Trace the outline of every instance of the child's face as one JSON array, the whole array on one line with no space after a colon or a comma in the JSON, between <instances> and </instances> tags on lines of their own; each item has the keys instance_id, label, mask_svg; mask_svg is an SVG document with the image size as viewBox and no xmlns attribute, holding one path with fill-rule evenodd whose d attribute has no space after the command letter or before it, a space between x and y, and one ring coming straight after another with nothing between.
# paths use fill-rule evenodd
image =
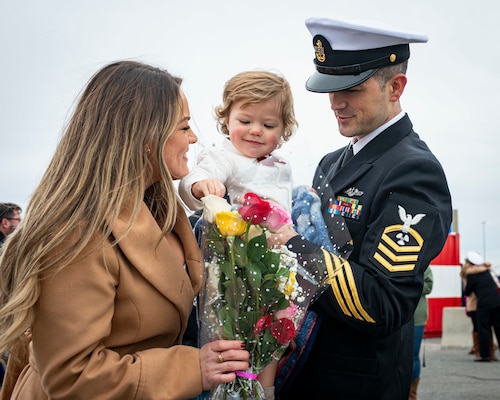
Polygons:
<instances>
[{"instance_id":1,"label":"child's face","mask_svg":"<svg viewBox=\"0 0 500 400\"><path fill-rule=\"evenodd\" d=\"M284 123L278 106L278 102L276 98L272 98L264 102L255 104L245 104L244 99L234 103L230 112L227 124L230 139L235 148L242 154L248 157L255 158L261 157L269 154L276 149L280 139L284 133Z\"/></svg>"}]
</instances>

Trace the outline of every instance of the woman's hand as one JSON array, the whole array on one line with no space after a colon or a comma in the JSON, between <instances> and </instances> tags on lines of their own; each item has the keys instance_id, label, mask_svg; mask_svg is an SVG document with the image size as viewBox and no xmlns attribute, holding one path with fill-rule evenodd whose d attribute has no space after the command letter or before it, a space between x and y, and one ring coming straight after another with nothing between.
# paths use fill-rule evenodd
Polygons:
<instances>
[{"instance_id":1,"label":"woman's hand","mask_svg":"<svg viewBox=\"0 0 500 400\"><path fill-rule=\"evenodd\" d=\"M246 370L250 367L249 360L250 354L244 348L244 343L236 340L219 340L205 344L200 350L200 361L203 390L211 390L221 383L227 383L232 381L236 378L235 371L242 370Z\"/></svg>"}]
</instances>

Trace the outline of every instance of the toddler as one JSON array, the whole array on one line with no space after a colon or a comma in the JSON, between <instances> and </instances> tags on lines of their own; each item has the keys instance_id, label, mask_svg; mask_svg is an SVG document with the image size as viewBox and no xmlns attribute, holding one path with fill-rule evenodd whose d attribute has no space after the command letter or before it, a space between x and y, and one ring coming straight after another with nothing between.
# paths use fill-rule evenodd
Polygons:
<instances>
[{"instance_id":1,"label":"toddler","mask_svg":"<svg viewBox=\"0 0 500 400\"><path fill-rule=\"evenodd\" d=\"M188 175L181 180L179 187L180 196L188 207L193 211L201 209L203 205L200 199L209 194L223 197L227 195L231 204L241 203L242 197L246 192L253 192L265 199L282 205L287 211L291 211L292 177L290 163L273 152L291 137L297 126L294 112L292 95L289 83L282 76L266 71L248 71L237 74L226 83L223 93L223 104L215 108L215 112L219 131L226 136L221 145L203 149L199 155L196 164Z\"/></svg>"}]
</instances>

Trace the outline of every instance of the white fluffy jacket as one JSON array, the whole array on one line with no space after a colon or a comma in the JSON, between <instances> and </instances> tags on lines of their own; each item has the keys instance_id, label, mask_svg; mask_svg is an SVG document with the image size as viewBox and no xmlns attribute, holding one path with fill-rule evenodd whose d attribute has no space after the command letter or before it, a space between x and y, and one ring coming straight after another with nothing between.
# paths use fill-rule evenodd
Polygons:
<instances>
[{"instance_id":1,"label":"white fluffy jacket","mask_svg":"<svg viewBox=\"0 0 500 400\"><path fill-rule=\"evenodd\" d=\"M290 212L291 208L292 186L292 174L290 164L285 160L274 153L270 154L267 158L259 162L254 158L247 157L238 152L229 140L225 139L221 145L216 147L207 147L201 151L197 159L197 163L186 177L182 179L179 185L179 193L182 199L191 210L198 210L202 208L202 202L194 197L191 192L191 187L194 183L207 178L216 178L225 184L231 204L238 203L238 198L248 192L254 192L263 198L278 202Z\"/></svg>"}]
</instances>

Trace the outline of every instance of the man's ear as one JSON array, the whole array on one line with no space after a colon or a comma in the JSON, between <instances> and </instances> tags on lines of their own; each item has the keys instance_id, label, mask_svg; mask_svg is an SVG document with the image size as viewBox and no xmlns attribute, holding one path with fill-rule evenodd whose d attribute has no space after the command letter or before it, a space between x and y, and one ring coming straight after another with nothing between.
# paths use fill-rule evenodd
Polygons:
<instances>
[{"instance_id":1,"label":"man's ear","mask_svg":"<svg viewBox=\"0 0 500 400\"><path fill-rule=\"evenodd\" d=\"M403 93L407 82L407 78L405 74L401 73L399 73L394 76L389 82L390 89L391 91L391 95L390 100L393 102L397 102Z\"/></svg>"}]
</instances>

